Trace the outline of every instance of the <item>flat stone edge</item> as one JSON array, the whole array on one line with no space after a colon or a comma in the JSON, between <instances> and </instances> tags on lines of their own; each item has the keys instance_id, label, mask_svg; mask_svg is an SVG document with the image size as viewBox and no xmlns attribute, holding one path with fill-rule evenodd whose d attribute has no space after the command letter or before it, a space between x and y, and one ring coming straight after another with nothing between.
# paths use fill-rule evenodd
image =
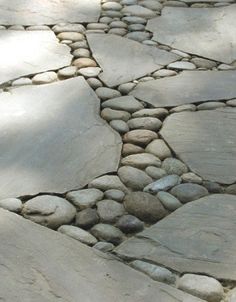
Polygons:
<instances>
[{"instance_id":1,"label":"flat stone edge","mask_svg":"<svg viewBox=\"0 0 236 302\"><path fill-rule=\"evenodd\" d=\"M22 254L23 253L29 251L29 268L25 268L25 272L31 269L31 261L36 263L40 270L41 260L34 256L34 246L37 248L39 253L42 248L46 254L47 248L37 244L37 237L47 242L48 248L52 248L56 244L60 248L55 251L57 261L59 260L58 255L64 256L67 249L71 255L69 264L78 263L75 266L75 271L73 272L73 277L78 276L78 278L88 278L79 274L80 270L79 260L77 263L75 258L82 259L84 254L86 258L89 257L94 264L99 270L97 277L101 278L103 268L106 273L106 276L111 276L107 279L104 274L104 278L107 282L114 286L113 281L115 281L119 283L119 278L122 281L125 274L129 275L129 281L132 277L132 283L135 290L133 294L127 296L127 302L133 302L137 301L136 298L141 298L150 294L150 298L160 295L160 302L164 302L181 301L199 302L204 300L200 299L164 284L152 280L144 274L133 269L111 256L95 250L63 234L44 227L30 221L16 214L0 208L1 223L4 224L4 228L1 228L0 237L4 240L9 242L8 235L13 237L14 243L16 248L20 248ZM50 263L50 269L60 271L64 274L65 264L61 266ZM81 290L76 282L70 285L73 292L72 295ZM24 238L28 244L29 248L21 249L21 246L24 245ZM17 233L27 229L31 232L23 232L21 236L18 237ZM118 298L117 302L123 302L125 297L116 297ZM104 291L103 288L101 292L98 291L98 296L104 295ZM121 294L126 296L125 289L120 288L120 290L125 292ZM94 280L95 274L91 275L91 279ZM6 245L1 245L0 250ZM15 229L16 224L20 228ZM19 282L15 278L12 280ZM138 301L143 301L142 299L138 299ZM42 257L44 257L44 253L42 253ZM9 260L13 256L9 256ZM19 270L16 274L20 274ZM110 287L110 291L114 287ZM110 277L112 281L109 282ZM52 280L53 284L57 286ZM14 250L13 248L11 255Z\"/></svg>"}]
</instances>

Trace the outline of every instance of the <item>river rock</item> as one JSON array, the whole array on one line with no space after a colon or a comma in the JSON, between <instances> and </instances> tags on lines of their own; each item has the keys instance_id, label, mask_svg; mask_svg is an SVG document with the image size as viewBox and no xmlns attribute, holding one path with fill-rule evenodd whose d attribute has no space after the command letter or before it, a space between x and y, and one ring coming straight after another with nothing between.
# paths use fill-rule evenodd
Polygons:
<instances>
[{"instance_id":1,"label":"river rock","mask_svg":"<svg viewBox=\"0 0 236 302\"><path fill-rule=\"evenodd\" d=\"M138 130L134 130L130 131L124 135L123 140L126 143L131 143L135 144L146 145L152 141L154 139L158 138L158 136L154 131L146 130L142 130L136 129Z\"/></svg>"},{"instance_id":2,"label":"river rock","mask_svg":"<svg viewBox=\"0 0 236 302\"><path fill-rule=\"evenodd\" d=\"M6 198L8 199L4 199L0 200L0 208L4 208L2 209L8 210L12 212L16 212L17 213L21 211L22 207L22 201L20 199L14 198Z\"/></svg>"},{"instance_id":3,"label":"river rock","mask_svg":"<svg viewBox=\"0 0 236 302\"><path fill-rule=\"evenodd\" d=\"M157 140L154 140L149 144L148 145L145 149L145 151L155 155L156 156L160 159L163 160L166 158L171 156L171 151L167 145L166 144L164 140L160 139L155 139ZM175 172L174 174L176 174Z\"/></svg>"},{"instance_id":4,"label":"river rock","mask_svg":"<svg viewBox=\"0 0 236 302\"><path fill-rule=\"evenodd\" d=\"M61 225L58 230L59 232L71 237L72 238L81 242L88 245L93 245L97 243L97 239L88 232L84 230L74 226L68 225Z\"/></svg>"},{"instance_id":5,"label":"river rock","mask_svg":"<svg viewBox=\"0 0 236 302\"><path fill-rule=\"evenodd\" d=\"M136 260L131 262L131 266L136 269L146 274L153 279L157 281L166 283L171 284L173 284L175 281L175 275L169 270L163 267L159 266L153 264L138 260Z\"/></svg>"},{"instance_id":6,"label":"river rock","mask_svg":"<svg viewBox=\"0 0 236 302\"><path fill-rule=\"evenodd\" d=\"M141 153L139 154L135 154L127 156L121 160L121 163L124 165L128 165L132 166L136 168L144 169L148 166L155 166L160 167L161 165L161 161L157 157L152 154L145 153Z\"/></svg>"},{"instance_id":7,"label":"river rock","mask_svg":"<svg viewBox=\"0 0 236 302\"><path fill-rule=\"evenodd\" d=\"M96 202L102 199L104 194L101 190L90 188L92 189L86 189L77 191L73 191L66 194L66 198L70 201L77 207L81 210L94 206Z\"/></svg>"},{"instance_id":8,"label":"river rock","mask_svg":"<svg viewBox=\"0 0 236 302\"><path fill-rule=\"evenodd\" d=\"M126 186L131 188L135 190L141 190L150 183L152 182L152 178L148 176L145 172L139 169L129 166L123 166L125 167L121 167L118 171L118 174L122 182L126 184Z\"/></svg>"},{"instance_id":9,"label":"river rock","mask_svg":"<svg viewBox=\"0 0 236 302\"><path fill-rule=\"evenodd\" d=\"M172 174L181 175L184 173L188 172L188 168L187 167L184 163L177 159L173 158L167 158L163 161L162 166L162 167L168 174Z\"/></svg>"},{"instance_id":10,"label":"river rock","mask_svg":"<svg viewBox=\"0 0 236 302\"><path fill-rule=\"evenodd\" d=\"M91 232L96 238L100 240L107 241L115 245L117 245L121 243L124 238L124 234L117 228L111 225L101 223L96 225L91 229Z\"/></svg>"},{"instance_id":11,"label":"river rock","mask_svg":"<svg viewBox=\"0 0 236 302\"><path fill-rule=\"evenodd\" d=\"M166 209L170 211L174 211L178 208L182 206L181 202L174 196L168 192L160 191L157 195L158 198Z\"/></svg>"},{"instance_id":12,"label":"river rock","mask_svg":"<svg viewBox=\"0 0 236 302\"><path fill-rule=\"evenodd\" d=\"M222 286L219 281L213 278L206 276L190 274L184 274L178 281L177 287L180 289L185 291L193 295L210 302L221 302L224 295L224 291Z\"/></svg>"},{"instance_id":13,"label":"river rock","mask_svg":"<svg viewBox=\"0 0 236 302\"><path fill-rule=\"evenodd\" d=\"M69 223L74 219L76 212L75 207L70 204L67 200L54 196L46 195L38 196L26 202L23 207L22 212L23 216L28 219L32 220L32 221L48 227L53 229L57 229L61 225Z\"/></svg>"},{"instance_id":14,"label":"river rock","mask_svg":"<svg viewBox=\"0 0 236 302\"><path fill-rule=\"evenodd\" d=\"M105 191L111 189L115 189L120 190L124 192L126 192L128 191L124 184L123 184L118 176L114 175L105 175L95 179L91 182L90 181L89 187L91 187L99 189L103 191Z\"/></svg>"},{"instance_id":15,"label":"river rock","mask_svg":"<svg viewBox=\"0 0 236 302\"><path fill-rule=\"evenodd\" d=\"M180 184L171 189L171 194L175 196L177 198L183 203L186 203L191 201L196 200L209 194L206 188L202 186L197 184L185 183L184 184Z\"/></svg>"},{"instance_id":16,"label":"river rock","mask_svg":"<svg viewBox=\"0 0 236 302\"><path fill-rule=\"evenodd\" d=\"M149 223L153 223L156 222L164 217L167 213L167 212L162 205L158 198L148 193L140 192L132 192L125 196L124 203L125 207L129 214L133 215L144 221Z\"/></svg>"},{"instance_id":17,"label":"river rock","mask_svg":"<svg viewBox=\"0 0 236 302\"><path fill-rule=\"evenodd\" d=\"M93 226L99 222L99 217L96 209L88 208L77 213L75 219L75 225L82 228L87 229L91 228Z\"/></svg>"},{"instance_id":18,"label":"river rock","mask_svg":"<svg viewBox=\"0 0 236 302\"><path fill-rule=\"evenodd\" d=\"M181 183L181 178L177 175L167 175L169 176L165 176L152 183L148 185L144 188L144 192L155 193L159 192L160 191L167 191L173 187Z\"/></svg>"},{"instance_id":19,"label":"river rock","mask_svg":"<svg viewBox=\"0 0 236 302\"><path fill-rule=\"evenodd\" d=\"M137 217L130 215L125 215L121 217L120 217L117 222L116 225L119 229L125 233L133 233L142 231L144 228L144 223L137 218Z\"/></svg>"},{"instance_id":20,"label":"river rock","mask_svg":"<svg viewBox=\"0 0 236 302\"><path fill-rule=\"evenodd\" d=\"M100 218L101 222L106 223L113 223L117 221L120 216L122 216L125 212L124 206L120 203L116 201L112 200L103 200L97 203L97 212Z\"/></svg>"}]
</instances>

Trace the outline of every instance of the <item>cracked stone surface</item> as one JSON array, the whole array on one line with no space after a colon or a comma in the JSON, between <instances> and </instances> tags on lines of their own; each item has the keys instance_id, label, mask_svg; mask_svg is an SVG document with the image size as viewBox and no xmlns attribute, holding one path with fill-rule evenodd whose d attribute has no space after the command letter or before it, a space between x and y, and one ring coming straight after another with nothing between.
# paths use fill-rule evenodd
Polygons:
<instances>
[{"instance_id":1,"label":"cracked stone surface","mask_svg":"<svg viewBox=\"0 0 236 302\"><path fill-rule=\"evenodd\" d=\"M12 0L10 1L0 0L0 24L5 25L10 25L14 24L23 25L40 25L45 24L50 25L58 23L69 22L73 23L76 22L97 22L100 14L100 0L54 0L48 1L34 0L27 1L23 0Z\"/></svg>"},{"instance_id":2,"label":"cracked stone surface","mask_svg":"<svg viewBox=\"0 0 236 302\"><path fill-rule=\"evenodd\" d=\"M209 111L187 112L172 114L164 123L164 125L160 133L177 155L181 159L188 165L191 170L206 180L214 181L225 184L230 184L236 181L236 131L236 108L226 108Z\"/></svg>"},{"instance_id":3,"label":"cracked stone surface","mask_svg":"<svg viewBox=\"0 0 236 302\"><path fill-rule=\"evenodd\" d=\"M61 68L71 63L72 57L70 53L70 49L67 45L60 44L52 31L27 31L1 30L0 33L0 84L17 78L23 76L50 70Z\"/></svg>"},{"instance_id":4,"label":"cracked stone surface","mask_svg":"<svg viewBox=\"0 0 236 302\"><path fill-rule=\"evenodd\" d=\"M36 194L40 192L56 192L60 193L82 187L99 175L116 171L119 162L121 149L121 140L119 135L111 129L99 115L100 101L82 77L78 77L53 84L18 88L0 94L0 155L0 198L11 197Z\"/></svg>"},{"instance_id":5,"label":"cracked stone surface","mask_svg":"<svg viewBox=\"0 0 236 302\"><path fill-rule=\"evenodd\" d=\"M236 280L236 227L235 222L236 200L236 196L224 194L217 194L205 197L187 204L180 208L170 215L150 228L146 230L125 242L116 248L116 253L123 258L140 259L145 260L171 268L181 273L188 272L206 274L215 277L219 279Z\"/></svg>"},{"instance_id":6,"label":"cracked stone surface","mask_svg":"<svg viewBox=\"0 0 236 302\"><path fill-rule=\"evenodd\" d=\"M102 302L109 302L116 297L116 302L132 302L153 301L158 297L158 301L163 302L175 302L184 301L199 302L204 300L199 299L181 291L158 282L153 281L143 274L132 269L111 257L101 252L96 252L75 240L61 234L40 226L24 219L17 215L4 210L0 210L0 241L1 239L0 252L1 280L0 287L1 297L4 301L19 302L19 296L22 301L43 301L48 302L63 301L72 302L77 301L79 296L81 301L89 302L93 301ZM9 253L9 246L15 247ZM132 282L127 282L127 280L132 280Z\"/></svg>"},{"instance_id":7,"label":"cracked stone surface","mask_svg":"<svg viewBox=\"0 0 236 302\"><path fill-rule=\"evenodd\" d=\"M158 41L158 42L189 53L194 54L225 63L231 63L236 60L236 21L235 17L236 11L236 4L219 8L175 8L164 8L161 16L148 21L146 29L154 33L153 40Z\"/></svg>"},{"instance_id":8,"label":"cracked stone surface","mask_svg":"<svg viewBox=\"0 0 236 302\"><path fill-rule=\"evenodd\" d=\"M163 66L179 59L179 56L157 48L144 45L138 42L130 40L126 38L110 34L87 34L87 38L94 57L99 64L103 71L99 76L99 77L104 83L110 87L116 86L120 84L125 83L146 75L159 69Z\"/></svg>"},{"instance_id":9,"label":"cracked stone surface","mask_svg":"<svg viewBox=\"0 0 236 302\"><path fill-rule=\"evenodd\" d=\"M163 107L176 106L191 103L211 101L218 101L228 99L236 98L236 71L185 71L176 76L139 83L131 93L134 96L139 99L147 102L151 104L155 107Z\"/></svg>"}]
</instances>

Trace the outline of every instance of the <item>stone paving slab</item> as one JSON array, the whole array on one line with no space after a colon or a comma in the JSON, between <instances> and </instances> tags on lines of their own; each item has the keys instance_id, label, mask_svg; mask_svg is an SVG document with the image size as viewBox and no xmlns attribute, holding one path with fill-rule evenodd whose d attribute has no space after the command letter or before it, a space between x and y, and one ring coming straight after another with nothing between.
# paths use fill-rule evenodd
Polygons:
<instances>
[{"instance_id":1,"label":"stone paving slab","mask_svg":"<svg viewBox=\"0 0 236 302\"><path fill-rule=\"evenodd\" d=\"M120 84L128 82L146 75L159 69L163 66L179 59L179 56L157 48L155 47L147 46L135 41L115 35L109 34L87 34L87 38L94 57L99 64L103 71L99 76L102 81L111 88Z\"/></svg>"},{"instance_id":2,"label":"stone paving slab","mask_svg":"<svg viewBox=\"0 0 236 302\"><path fill-rule=\"evenodd\" d=\"M82 77L76 78L46 85L18 88L0 94L0 185L0 198L36 194L40 192L55 192L60 193L84 186L98 176L110 172L116 171L120 159L121 145L121 140L119 135L107 125L105 121L101 119L99 114L100 106L99 100L94 92Z\"/></svg>"},{"instance_id":3,"label":"stone paving slab","mask_svg":"<svg viewBox=\"0 0 236 302\"><path fill-rule=\"evenodd\" d=\"M166 107L175 106L192 103L211 101L217 101L236 98L236 71L185 71L176 76L159 79L138 84L131 94L140 100L145 101L151 104L155 107Z\"/></svg>"},{"instance_id":4,"label":"stone paving slab","mask_svg":"<svg viewBox=\"0 0 236 302\"><path fill-rule=\"evenodd\" d=\"M37 0L14 0L8 1L4 0L0 0L0 24L3 25L44 25L42 24L52 25L65 22L73 23L78 22L97 22L100 14L100 0L51 0L47 1Z\"/></svg>"},{"instance_id":5,"label":"stone paving slab","mask_svg":"<svg viewBox=\"0 0 236 302\"><path fill-rule=\"evenodd\" d=\"M214 194L189 203L178 209L170 215L150 228L123 243L115 250L118 255L124 258L148 260L153 263L160 264L173 269L181 273L188 272L206 274L215 277L219 279L236 280L236 226L235 222L236 200L236 196L224 194Z\"/></svg>"},{"instance_id":6,"label":"stone paving slab","mask_svg":"<svg viewBox=\"0 0 236 302\"><path fill-rule=\"evenodd\" d=\"M208 111L188 112L176 113L167 118L160 133L178 157L186 163L192 171L199 175L206 180L215 181L224 184L230 184L236 182L236 108L227 108Z\"/></svg>"},{"instance_id":7,"label":"stone paving slab","mask_svg":"<svg viewBox=\"0 0 236 302\"><path fill-rule=\"evenodd\" d=\"M153 40L158 41L158 42L186 52L229 64L236 60L236 4L219 8L164 8L162 11L162 16L149 20L146 29L154 33Z\"/></svg>"},{"instance_id":8,"label":"stone paving slab","mask_svg":"<svg viewBox=\"0 0 236 302\"><path fill-rule=\"evenodd\" d=\"M102 253L97 253L90 248L74 240L59 233L40 226L24 219L17 215L0 209L0 238L1 242L0 249L0 293L1 300L15 302L23 301L40 302L54 302L58 301L73 302L80 301L89 302L93 301L100 302L109 302L115 300L117 302L140 302L145 301L149 302L153 301L164 302L197 302L204 301L166 285L153 281L146 276L138 272Z\"/></svg>"},{"instance_id":9,"label":"stone paving slab","mask_svg":"<svg viewBox=\"0 0 236 302\"><path fill-rule=\"evenodd\" d=\"M52 31L28 31L0 30L0 84L17 78L23 76L41 72L49 70L58 69L71 64L72 56L70 53L70 49L67 45L60 44Z\"/></svg>"}]
</instances>

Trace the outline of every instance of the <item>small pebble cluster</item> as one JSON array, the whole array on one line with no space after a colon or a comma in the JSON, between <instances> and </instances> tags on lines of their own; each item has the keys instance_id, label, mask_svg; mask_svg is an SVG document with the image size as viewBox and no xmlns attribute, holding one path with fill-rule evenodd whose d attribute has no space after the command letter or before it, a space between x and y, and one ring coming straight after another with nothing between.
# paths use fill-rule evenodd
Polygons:
<instances>
[{"instance_id":1,"label":"small pebble cluster","mask_svg":"<svg viewBox=\"0 0 236 302\"><path fill-rule=\"evenodd\" d=\"M87 187L80 190L67 192L63 195L54 194L50 195L40 195L30 198L13 198L0 201L0 207L21 214L26 218L67 235L83 243L105 252L110 252L123 241L162 219L183 205L212 193L221 193L236 194L236 183L227 187L203 179L189 170L185 163L178 159L161 136L159 132L166 118L171 114L184 111L211 110L227 106L236 107L236 99L227 101L185 105L171 108L155 108L144 102L139 101L129 94L135 87L137 83L165 77L175 76L184 70L227 70L236 68L235 64L229 65L188 54L153 41L152 34L144 29L148 19L161 15L162 8L166 6L203 8L229 5L232 1L209 3L186 3L182 1L131 0L111 1L102 0L102 13L98 23L82 24L60 24L52 26L35 26L25 27L16 25L8 27L0 26L1 30L7 29L22 30L53 30L60 42L69 46L73 57L71 65L56 71L50 71L17 79L3 85L4 91L13 86L46 84L77 76L84 76L101 101L101 117L117 132L121 135L123 142L122 154L117 174L105 175L93 180ZM144 77L111 89L105 86L103 82L98 78L101 69L93 57L86 40L86 34L91 32L107 33L121 36L177 54L180 59ZM129 263L132 267L141 271L155 280L173 285L191 294L211 302L225 301L225 295L230 291L227 301L232 302L236 301L236 292L233 285L223 284L213 278L201 275L185 274L181 276L164 268L140 260L136 260Z\"/></svg>"}]
</instances>

